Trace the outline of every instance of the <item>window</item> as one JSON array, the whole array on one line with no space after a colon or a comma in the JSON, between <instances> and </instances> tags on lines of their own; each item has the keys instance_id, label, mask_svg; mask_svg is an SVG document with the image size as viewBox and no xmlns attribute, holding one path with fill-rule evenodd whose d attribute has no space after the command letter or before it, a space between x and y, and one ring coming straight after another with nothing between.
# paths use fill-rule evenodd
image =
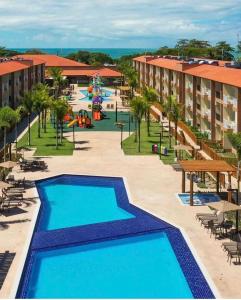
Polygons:
<instances>
[{"instance_id":1,"label":"window","mask_svg":"<svg viewBox=\"0 0 241 300\"><path fill-rule=\"evenodd\" d=\"M216 94L216 98L221 99L221 92L220 91L216 91L215 94Z\"/></svg>"}]
</instances>

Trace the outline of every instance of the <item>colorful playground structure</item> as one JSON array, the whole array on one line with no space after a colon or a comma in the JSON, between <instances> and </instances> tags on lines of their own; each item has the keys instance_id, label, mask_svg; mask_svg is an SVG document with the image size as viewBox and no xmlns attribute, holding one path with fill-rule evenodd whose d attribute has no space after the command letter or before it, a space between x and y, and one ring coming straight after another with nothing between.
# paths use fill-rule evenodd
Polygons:
<instances>
[{"instance_id":1,"label":"colorful playground structure","mask_svg":"<svg viewBox=\"0 0 241 300\"><path fill-rule=\"evenodd\" d=\"M87 111L82 109L76 114L74 114L71 107L70 106L68 113L65 115L64 120L65 123L69 123L67 125L68 128L73 126L76 125L80 127L81 128L91 128L92 126L91 118L90 118L88 113Z\"/></svg>"},{"instance_id":2,"label":"colorful playground structure","mask_svg":"<svg viewBox=\"0 0 241 300\"><path fill-rule=\"evenodd\" d=\"M104 117L102 106L103 99L102 92L102 86L103 84L100 77L97 75L95 76L94 76L91 84L88 88L88 96L91 101L92 99L92 116L95 121L98 121L103 119Z\"/></svg>"}]
</instances>

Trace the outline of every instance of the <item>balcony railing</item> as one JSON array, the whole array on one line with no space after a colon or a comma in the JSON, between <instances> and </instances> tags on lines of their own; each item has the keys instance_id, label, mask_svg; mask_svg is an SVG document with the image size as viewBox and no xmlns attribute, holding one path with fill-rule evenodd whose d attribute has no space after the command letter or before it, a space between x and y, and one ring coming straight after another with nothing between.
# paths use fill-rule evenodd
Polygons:
<instances>
[{"instance_id":1,"label":"balcony railing","mask_svg":"<svg viewBox=\"0 0 241 300\"><path fill-rule=\"evenodd\" d=\"M230 130L236 130L237 128L237 126L235 122L234 121L230 121L224 120L223 125L224 128Z\"/></svg>"},{"instance_id":2,"label":"balcony railing","mask_svg":"<svg viewBox=\"0 0 241 300\"><path fill-rule=\"evenodd\" d=\"M224 104L232 106L232 105L237 106L237 98L235 98L231 96L224 95L223 99L224 103Z\"/></svg>"}]
</instances>

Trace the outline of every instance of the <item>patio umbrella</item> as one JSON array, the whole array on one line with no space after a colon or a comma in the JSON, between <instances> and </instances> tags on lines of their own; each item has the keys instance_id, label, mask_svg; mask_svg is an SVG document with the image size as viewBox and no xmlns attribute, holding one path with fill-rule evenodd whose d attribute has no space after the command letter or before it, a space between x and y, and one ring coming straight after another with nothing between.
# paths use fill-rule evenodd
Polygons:
<instances>
[{"instance_id":1,"label":"patio umbrella","mask_svg":"<svg viewBox=\"0 0 241 300\"><path fill-rule=\"evenodd\" d=\"M7 162L0 163L0 167L8 169L10 169L16 166L18 164L16 162L10 161L5 161Z\"/></svg>"},{"instance_id":2,"label":"patio umbrella","mask_svg":"<svg viewBox=\"0 0 241 300\"><path fill-rule=\"evenodd\" d=\"M239 216L238 211L240 211L241 210L241 206L237 205L227 201L222 200L218 202L214 202L208 203L208 207L209 206L221 212L226 213L224 212L236 211L236 230L238 233L239 229L239 225L238 227L239 221Z\"/></svg>"},{"instance_id":3,"label":"patio umbrella","mask_svg":"<svg viewBox=\"0 0 241 300\"><path fill-rule=\"evenodd\" d=\"M215 202L211 202L206 205L210 206L212 208L221 212L223 212L236 211L241 210L241 206L237 205L227 201L221 200L222 201Z\"/></svg>"}]
</instances>

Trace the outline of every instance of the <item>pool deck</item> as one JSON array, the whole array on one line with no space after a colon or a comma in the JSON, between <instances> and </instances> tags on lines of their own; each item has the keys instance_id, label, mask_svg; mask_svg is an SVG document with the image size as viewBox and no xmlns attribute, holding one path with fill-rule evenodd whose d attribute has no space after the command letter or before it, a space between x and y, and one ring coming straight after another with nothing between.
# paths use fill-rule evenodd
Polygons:
<instances>
[{"instance_id":1,"label":"pool deck","mask_svg":"<svg viewBox=\"0 0 241 300\"><path fill-rule=\"evenodd\" d=\"M221 248L222 241L216 240L203 229L195 219L195 213L210 210L204 206L194 207L181 205L176 197L176 193L181 192L181 172L175 172L171 166L165 165L159 160L158 156L125 156L120 148L120 132L88 132L76 132L76 149L73 156L57 157L43 157L50 169L43 172L39 171L30 173L21 171L17 166L12 173L18 178L25 178L31 180L36 180L62 174L75 174L125 177L133 204L168 222L183 228L203 266L204 266L222 298L241 298L240 280L241 276L241 266L227 263L227 256ZM8 251L17 252L0 293L0 298L8 298L12 296L11 291L22 263L28 241L29 235L33 228L37 212L39 208L39 201L36 196L36 190L32 188L27 190L26 198L31 198L13 214L8 216L0 215L1 226L0 231L0 252ZM33 152L26 152L25 157L31 157ZM66 137L71 139L71 134L67 132ZM128 137L128 132L123 134Z\"/></svg>"}]
</instances>

